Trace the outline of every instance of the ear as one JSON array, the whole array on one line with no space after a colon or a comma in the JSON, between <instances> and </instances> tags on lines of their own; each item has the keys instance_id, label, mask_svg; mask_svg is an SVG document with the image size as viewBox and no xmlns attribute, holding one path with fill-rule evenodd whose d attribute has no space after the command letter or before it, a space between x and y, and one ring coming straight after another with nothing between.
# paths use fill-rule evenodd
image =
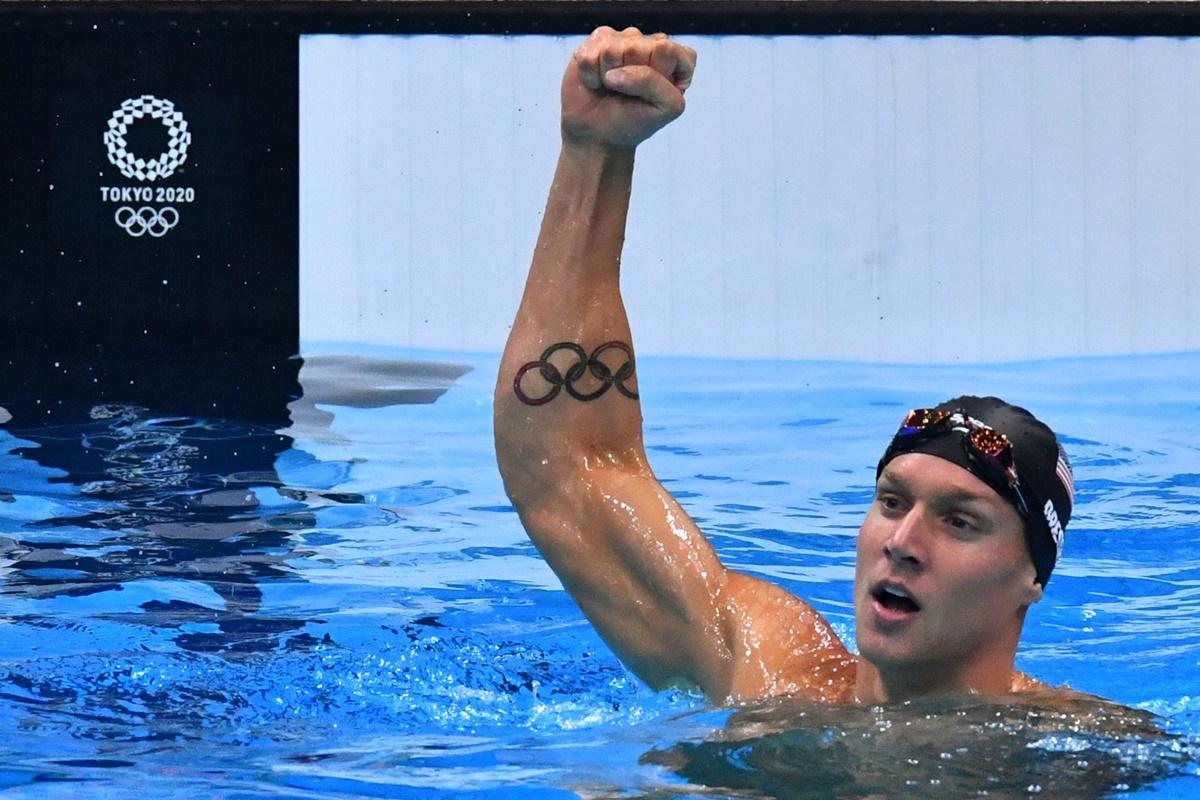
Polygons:
<instances>
[{"instance_id":1,"label":"ear","mask_svg":"<svg viewBox=\"0 0 1200 800\"><path fill-rule=\"evenodd\" d=\"M1034 577L1024 586L1022 596L1022 605L1027 608L1038 602L1043 598L1044 592L1044 586L1036 581L1036 577Z\"/></svg>"}]
</instances>

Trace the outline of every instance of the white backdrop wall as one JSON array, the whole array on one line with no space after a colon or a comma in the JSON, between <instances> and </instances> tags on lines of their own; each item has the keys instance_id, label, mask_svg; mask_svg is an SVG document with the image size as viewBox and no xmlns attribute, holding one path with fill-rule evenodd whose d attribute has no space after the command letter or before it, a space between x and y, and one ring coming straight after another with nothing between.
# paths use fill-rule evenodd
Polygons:
<instances>
[{"instance_id":1,"label":"white backdrop wall","mask_svg":"<svg viewBox=\"0 0 1200 800\"><path fill-rule=\"evenodd\" d=\"M775 37L684 37L700 56L685 115L640 148L623 268L623 284L639 354L952 362L1200 349L1200 40L1155 38ZM562 68L579 40L550 37L308 36L301 45L301 339L499 352L516 308L557 154L557 91Z\"/></svg>"}]
</instances>

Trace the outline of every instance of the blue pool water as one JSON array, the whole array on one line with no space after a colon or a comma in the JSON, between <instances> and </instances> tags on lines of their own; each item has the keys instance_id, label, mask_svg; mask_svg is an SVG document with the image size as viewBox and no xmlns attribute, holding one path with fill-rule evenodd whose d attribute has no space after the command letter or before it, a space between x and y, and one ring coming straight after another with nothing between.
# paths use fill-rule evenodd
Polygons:
<instances>
[{"instance_id":1,"label":"blue pool water","mask_svg":"<svg viewBox=\"0 0 1200 800\"><path fill-rule=\"evenodd\" d=\"M471 367L435 403L368 408L329 405L333 422L276 431L234 422L152 416L133 408L98 407L89 423L31 432L0 426L0 790L8 797L125 797L150 786L158 797L295 798L826 797L1054 796L1200 797L1200 354L925 368L809 363L643 359L639 368L650 455L660 477L699 521L729 565L778 581L808 599L852 642L851 586L855 532L871 495L874 462L904 410L964 392L995 393L1029 406L1063 433L1076 468L1079 501L1063 561L1029 621L1017 665L1035 675L1157 714L1172 737L1094 734L1074 718L1041 718L1027 709L987 705L826 710L783 703L734 711L708 708L698 695L644 689L606 650L524 536L494 471L490 426L495 357L360 349L356 355L458 362Z\"/></svg>"}]
</instances>

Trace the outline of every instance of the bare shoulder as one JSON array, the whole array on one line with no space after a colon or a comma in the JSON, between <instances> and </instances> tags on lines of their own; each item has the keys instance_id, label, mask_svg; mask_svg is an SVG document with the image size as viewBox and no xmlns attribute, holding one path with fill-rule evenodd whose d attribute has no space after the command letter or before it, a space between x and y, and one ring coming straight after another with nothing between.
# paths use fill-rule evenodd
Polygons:
<instances>
[{"instance_id":1,"label":"bare shoulder","mask_svg":"<svg viewBox=\"0 0 1200 800\"><path fill-rule=\"evenodd\" d=\"M1025 693L1054 692L1056 688L1025 673L1014 670L1011 691L1015 693Z\"/></svg>"},{"instance_id":2,"label":"bare shoulder","mask_svg":"<svg viewBox=\"0 0 1200 800\"><path fill-rule=\"evenodd\" d=\"M1111 736L1139 736L1153 739L1167 736L1160 724L1160 720L1151 712L1131 707L1097 695L1081 692L1067 686L1055 686L1015 671L1011 699L1037 713L1028 720L1034 725L1044 722L1051 726L1061 725L1062 720L1069 720L1073 729L1083 732L1094 732Z\"/></svg>"},{"instance_id":3,"label":"bare shoulder","mask_svg":"<svg viewBox=\"0 0 1200 800\"><path fill-rule=\"evenodd\" d=\"M1014 671L1011 693L1018 702L1039 707L1069 709L1083 705L1118 705L1099 696L1080 692L1068 686L1056 686L1037 679L1021 671Z\"/></svg>"},{"instance_id":4,"label":"bare shoulder","mask_svg":"<svg viewBox=\"0 0 1200 800\"><path fill-rule=\"evenodd\" d=\"M1074 702L1110 702L1101 697L1080 692L1068 686L1056 686L1037 679L1025 673L1014 670L1011 692L1023 696L1032 700L1037 699L1053 704L1059 703L1066 704Z\"/></svg>"},{"instance_id":5,"label":"bare shoulder","mask_svg":"<svg viewBox=\"0 0 1200 800\"><path fill-rule=\"evenodd\" d=\"M741 700L788 695L826 702L845 702L852 698L855 683L857 659L844 645L828 621L805 601L772 582L731 571L726 589L727 635L735 662L729 699Z\"/></svg>"}]
</instances>

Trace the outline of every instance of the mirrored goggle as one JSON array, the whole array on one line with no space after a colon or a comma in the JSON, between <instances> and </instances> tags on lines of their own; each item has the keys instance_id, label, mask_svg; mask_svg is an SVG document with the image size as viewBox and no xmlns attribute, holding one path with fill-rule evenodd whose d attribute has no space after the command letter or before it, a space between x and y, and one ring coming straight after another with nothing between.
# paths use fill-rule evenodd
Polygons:
<instances>
[{"instance_id":1,"label":"mirrored goggle","mask_svg":"<svg viewBox=\"0 0 1200 800\"><path fill-rule=\"evenodd\" d=\"M1023 516L1028 516L1030 505L1015 466L1012 444L1007 436L960 410L950 412L942 410L925 408L910 410L898 431L891 447L891 453L907 451L921 442L951 432L960 432L967 459L978 468L977 474L995 489L1007 491L1016 502L1017 508Z\"/></svg>"}]
</instances>

